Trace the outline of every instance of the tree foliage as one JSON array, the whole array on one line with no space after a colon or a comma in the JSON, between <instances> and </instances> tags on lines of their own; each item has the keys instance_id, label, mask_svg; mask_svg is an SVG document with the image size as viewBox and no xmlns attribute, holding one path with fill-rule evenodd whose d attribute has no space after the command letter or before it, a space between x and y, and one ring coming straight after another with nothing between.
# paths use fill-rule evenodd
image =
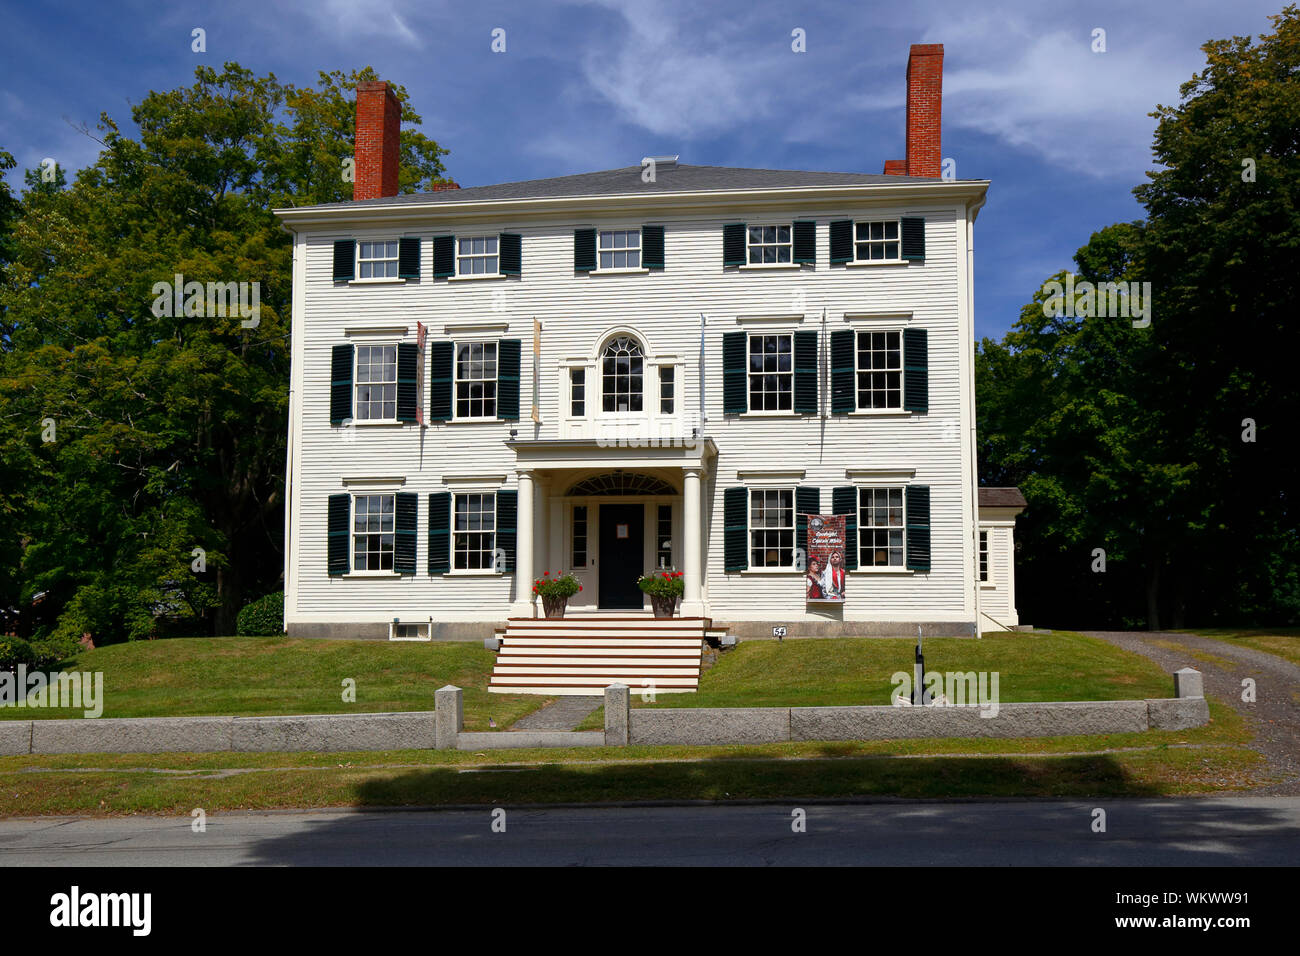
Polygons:
<instances>
[{"instance_id":1,"label":"tree foliage","mask_svg":"<svg viewBox=\"0 0 1300 956\"><path fill-rule=\"evenodd\" d=\"M1021 484L1030 506L1021 523L1017 596L1027 617L1079 625L1292 622L1300 615L1300 539L1295 508L1297 403L1294 362L1300 351L1300 328L1293 320L1300 255L1300 11L1289 5L1256 43L1245 36L1206 43L1207 68L1182 86L1179 106L1159 106L1153 153L1161 165L1135 193L1146 209L1145 221L1103 228L1076 255L1077 281L1137 280L1151 283L1154 305L1150 328L1136 328L1124 318L1053 318L1045 315L1041 290L1002 342L983 341L976 355L981 473L986 484ZM1106 550L1106 573L1092 571L1094 548Z\"/></svg>"},{"instance_id":2,"label":"tree foliage","mask_svg":"<svg viewBox=\"0 0 1300 956\"><path fill-rule=\"evenodd\" d=\"M271 209L350 199L342 160L352 152L356 82L378 78L373 70L321 73L316 88L296 88L228 62L220 71L200 66L191 86L150 94L131 112L138 136L129 135L106 113L101 118L103 152L66 187L31 176L20 200L0 189L0 321L0 576L7 589L0 599L30 611L25 628L66 638L91 632L97 641L145 637L171 627L229 634L247 597L273 590L281 574L292 248ZM172 283L178 273L188 282L258 282L260 307L255 325L233 316L155 314L155 283ZM443 174L441 146L409 127L401 133L404 192L425 188ZM396 87L405 124L420 123L402 88Z\"/></svg>"}]
</instances>

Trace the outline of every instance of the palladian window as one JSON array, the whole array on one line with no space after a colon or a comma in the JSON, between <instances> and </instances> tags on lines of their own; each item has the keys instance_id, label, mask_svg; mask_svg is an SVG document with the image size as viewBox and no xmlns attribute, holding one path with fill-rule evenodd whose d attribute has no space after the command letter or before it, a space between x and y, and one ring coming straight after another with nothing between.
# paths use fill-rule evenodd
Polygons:
<instances>
[{"instance_id":1,"label":"palladian window","mask_svg":"<svg viewBox=\"0 0 1300 956\"><path fill-rule=\"evenodd\" d=\"M620 336L607 343L602 355L602 383L603 411L608 412L641 412L643 408L643 387L644 357L640 344L631 336Z\"/></svg>"}]
</instances>

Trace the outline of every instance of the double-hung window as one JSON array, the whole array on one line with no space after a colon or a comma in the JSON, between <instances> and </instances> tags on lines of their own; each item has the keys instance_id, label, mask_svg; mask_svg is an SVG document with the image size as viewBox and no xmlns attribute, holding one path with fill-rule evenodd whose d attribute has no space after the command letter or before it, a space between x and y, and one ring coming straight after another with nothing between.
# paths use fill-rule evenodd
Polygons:
<instances>
[{"instance_id":1,"label":"double-hung window","mask_svg":"<svg viewBox=\"0 0 1300 956\"><path fill-rule=\"evenodd\" d=\"M866 261L876 262L901 261L900 228L899 219L878 221L860 221L855 224L854 260L861 262Z\"/></svg>"},{"instance_id":2,"label":"double-hung window","mask_svg":"<svg viewBox=\"0 0 1300 956\"><path fill-rule=\"evenodd\" d=\"M749 264L780 264L792 262L792 247L791 226L787 225L752 226L748 227L747 247Z\"/></svg>"},{"instance_id":3,"label":"double-hung window","mask_svg":"<svg viewBox=\"0 0 1300 956\"><path fill-rule=\"evenodd\" d=\"M357 275L360 279L383 278L397 278L399 271L399 243L395 240L389 241L359 241L357 255Z\"/></svg>"},{"instance_id":4,"label":"double-hung window","mask_svg":"<svg viewBox=\"0 0 1300 956\"><path fill-rule=\"evenodd\" d=\"M794 489L750 489L750 567L794 568L795 532Z\"/></svg>"},{"instance_id":5,"label":"double-hung window","mask_svg":"<svg viewBox=\"0 0 1300 956\"><path fill-rule=\"evenodd\" d=\"M903 369L900 331L888 331L859 331L856 335L856 376L857 408L861 410L874 409L898 409L902 407L902 375Z\"/></svg>"},{"instance_id":6,"label":"double-hung window","mask_svg":"<svg viewBox=\"0 0 1300 956\"><path fill-rule=\"evenodd\" d=\"M497 414L498 346L496 342L480 343L462 343L457 346L455 373L455 419L495 418Z\"/></svg>"},{"instance_id":7,"label":"double-hung window","mask_svg":"<svg viewBox=\"0 0 1300 956\"><path fill-rule=\"evenodd\" d=\"M599 270L639 269L641 265L641 253L642 249L641 230L628 230L602 231L599 234Z\"/></svg>"},{"instance_id":8,"label":"double-hung window","mask_svg":"<svg viewBox=\"0 0 1300 956\"><path fill-rule=\"evenodd\" d=\"M357 495L353 497L353 554L352 567L354 571L392 571L394 567L394 512L395 496L391 494Z\"/></svg>"},{"instance_id":9,"label":"double-hung window","mask_svg":"<svg viewBox=\"0 0 1300 956\"><path fill-rule=\"evenodd\" d=\"M664 415L670 415L674 413L675 383L675 367L671 365L661 365L659 369L660 413Z\"/></svg>"},{"instance_id":10,"label":"double-hung window","mask_svg":"<svg viewBox=\"0 0 1300 956\"><path fill-rule=\"evenodd\" d=\"M869 487L859 489L858 533L859 537L859 566L864 567L903 567L905 542L904 525L904 490L899 487Z\"/></svg>"},{"instance_id":11,"label":"double-hung window","mask_svg":"<svg viewBox=\"0 0 1300 956\"><path fill-rule=\"evenodd\" d=\"M748 406L749 411L791 411L793 406L793 336L789 334L777 334L755 333L748 337L749 353L748 382L749 401Z\"/></svg>"},{"instance_id":12,"label":"double-hung window","mask_svg":"<svg viewBox=\"0 0 1300 956\"><path fill-rule=\"evenodd\" d=\"M397 349L395 345L372 346L360 345L356 349L354 418L358 421L395 421L397 416L396 406L397 390Z\"/></svg>"},{"instance_id":13,"label":"double-hung window","mask_svg":"<svg viewBox=\"0 0 1300 956\"><path fill-rule=\"evenodd\" d=\"M499 236L457 237L457 276L468 276L495 275L499 274Z\"/></svg>"},{"instance_id":14,"label":"double-hung window","mask_svg":"<svg viewBox=\"0 0 1300 956\"><path fill-rule=\"evenodd\" d=\"M586 417L586 368L571 368L570 373L570 416L576 418Z\"/></svg>"},{"instance_id":15,"label":"double-hung window","mask_svg":"<svg viewBox=\"0 0 1300 956\"><path fill-rule=\"evenodd\" d=\"M453 567L457 570L493 570L495 565L496 499L495 493L467 493L454 495L454 518L452 530Z\"/></svg>"}]
</instances>

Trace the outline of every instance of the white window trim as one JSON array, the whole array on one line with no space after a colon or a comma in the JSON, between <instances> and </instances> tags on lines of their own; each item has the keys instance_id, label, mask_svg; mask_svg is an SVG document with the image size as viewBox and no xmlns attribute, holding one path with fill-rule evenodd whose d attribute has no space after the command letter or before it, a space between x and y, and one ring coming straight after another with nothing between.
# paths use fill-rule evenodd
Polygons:
<instances>
[{"instance_id":1,"label":"white window trim","mask_svg":"<svg viewBox=\"0 0 1300 956\"><path fill-rule=\"evenodd\" d=\"M495 338L469 338L453 340L452 383L452 418L448 424L496 422L500 421L499 408L500 395L499 388L499 363L500 359L499 340ZM494 401L494 407L498 413L491 416L461 416L457 415L459 374L459 352L462 346L494 344L497 348L495 362L497 366L497 375L490 379L497 385ZM486 379L470 380L471 381L489 381Z\"/></svg>"},{"instance_id":2,"label":"white window trim","mask_svg":"<svg viewBox=\"0 0 1300 956\"><path fill-rule=\"evenodd\" d=\"M885 417L907 417L914 414L911 410L904 408L903 404L906 400L904 377L905 368L903 327L888 326L865 329L853 329L854 374L853 391L855 403L855 411L848 414L858 416ZM863 373L858 364L859 359L858 336L862 334L886 333L898 333L899 341L899 395L900 405L896 408L864 408L860 406L859 397L858 376Z\"/></svg>"},{"instance_id":3,"label":"white window trim","mask_svg":"<svg viewBox=\"0 0 1300 956\"><path fill-rule=\"evenodd\" d=\"M421 621L407 621L395 620L389 622L389 642L432 642L432 617ZM400 637L394 636L398 625L424 629L424 636L410 637Z\"/></svg>"},{"instance_id":4,"label":"white window trim","mask_svg":"<svg viewBox=\"0 0 1300 956\"><path fill-rule=\"evenodd\" d=\"M596 269L590 270L589 274L601 275L622 274L636 274L649 273L651 270L643 265L635 267L613 267L606 269L600 267L600 257L602 249L600 245L601 233L628 232L636 232L638 236L638 245L636 249L638 256L638 261L644 262L644 241L643 228L640 224L634 227L630 226L596 228ZM614 249L604 250L609 252L630 251L632 247L626 247L622 249Z\"/></svg>"},{"instance_id":5,"label":"white window trim","mask_svg":"<svg viewBox=\"0 0 1300 956\"><path fill-rule=\"evenodd\" d=\"M397 397L396 388L398 381L397 368L398 358L397 347L399 343L388 341L376 341L358 345L354 349L352 375L352 425L359 427L382 425L403 426L408 424L397 419ZM380 384L385 385L390 383L359 383L357 374L360 348L394 348L394 371L395 377L392 383L394 387L394 418L378 418L360 419L355 416L358 409L357 389L364 384Z\"/></svg>"},{"instance_id":6,"label":"white window trim","mask_svg":"<svg viewBox=\"0 0 1300 956\"><path fill-rule=\"evenodd\" d=\"M792 271L801 269L806 263L773 263L759 264L747 264L737 267L739 271Z\"/></svg>"},{"instance_id":7,"label":"white window trim","mask_svg":"<svg viewBox=\"0 0 1300 956\"><path fill-rule=\"evenodd\" d=\"M745 241L746 253L746 263L738 267L742 269L799 268L802 264L793 262L794 233L793 228L793 220L784 222L770 222L746 223ZM768 246L778 247L788 245L790 250L791 262L787 263L749 263L751 246L750 233L751 228L785 228L789 229L790 243L757 244L761 248Z\"/></svg>"},{"instance_id":8,"label":"white window trim","mask_svg":"<svg viewBox=\"0 0 1300 956\"><path fill-rule=\"evenodd\" d=\"M354 249L354 278L347 284L382 284L405 283L405 279L399 276L385 276L361 278L360 274L362 262L373 263L381 262L385 263L390 262L396 263L399 271L401 250L400 245L400 239L384 238L356 239ZM397 254L392 257L367 258L363 260L361 253L361 247L363 243L388 243L393 242L397 244L398 248Z\"/></svg>"},{"instance_id":9,"label":"white window trim","mask_svg":"<svg viewBox=\"0 0 1300 956\"><path fill-rule=\"evenodd\" d=\"M468 275L460 275L447 277L447 282L467 282L491 280L502 280L510 277L506 274L500 273L494 274Z\"/></svg>"},{"instance_id":10,"label":"white window trim","mask_svg":"<svg viewBox=\"0 0 1300 956\"><path fill-rule=\"evenodd\" d=\"M907 567L907 484L899 482L882 482L864 481L854 485L857 525L858 571L864 573L915 574L916 572ZM863 543L862 538L864 528L862 518L861 490L887 490L898 489L902 491L902 523L899 528L902 532L902 564L897 566L887 565L863 565L862 560Z\"/></svg>"},{"instance_id":11,"label":"white window trim","mask_svg":"<svg viewBox=\"0 0 1300 956\"><path fill-rule=\"evenodd\" d=\"M910 261L902 258L902 230L901 217L853 220L852 235L854 258L845 264L851 266L874 265L906 265ZM899 250L899 259L859 259L857 255L859 241L888 242L894 240L857 240L857 226L862 223L887 223L892 221L898 225L898 235L897 242Z\"/></svg>"},{"instance_id":12,"label":"white window trim","mask_svg":"<svg viewBox=\"0 0 1300 956\"><path fill-rule=\"evenodd\" d=\"M790 418L803 417L804 413L796 412L793 407L795 396L794 363L794 331L778 329L747 330L745 355L746 365L745 378L747 411L736 417L743 418ZM752 409L750 382L751 375L768 373L753 373L749 370L750 342L754 336L785 336L790 338L791 369L788 373L770 373L781 375L788 375L790 379L790 388L791 408L787 410Z\"/></svg>"},{"instance_id":13,"label":"white window trim","mask_svg":"<svg viewBox=\"0 0 1300 956\"><path fill-rule=\"evenodd\" d=\"M503 577L505 572L495 567L495 557L497 549L499 529L497 525L498 507L496 497L499 487L476 486L471 485L466 487L453 487L448 489L452 496L450 513L449 536L449 550L450 568L444 575L463 577ZM491 495L493 499L493 568L469 568L459 569L455 568L456 552L456 534L479 534L484 532L456 532L455 527L456 505L455 498L461 495Z\"/></svg>"},{"instance_id":14,"label":"white window trim","mask_svg":"<svg viewBox=\"0 0 1300 956\"><path fill-rule=\"evenodd\" d=\"M797 561L799 548L798 535L797 486L787 482L769 485L762 484L746 485L747 495L747 557L751 557L754 549L753 536L756 531L769 530L787 530L783 528L771 529L765 528L757 529L752 526L752 505L753 491L790 491L792 524L789 528L793 533L794 539L791 551L791 565L774 565L754 566L747 560L748 567L742 573L768 574L775 573L788 573L803 574L805 570L797 568Z\"/></svg>"},{"instance_id":15,"label":"white window trim","mask_svg":"<svg viewBox=\"0 0 1300 956\"><path fill-rule=\"evenodd\" d=\"M496 233L460 235L454 236L454 244L455 274L448 280L465 279L502 278L506 276L500 270L501 249L500 234ZM468 274L461 271L462 260L468 260L486 258L490 256L497 258L497 269L495 273ZM472 241L476 239L495 239L497 244L495 253L474 254L462 255L460 244L464 241Z\"/></svg>"},{"instance_id":16,"label":"white window trim","mask_svg":"<svg viewBox=\"0 0 1300 956\"><path fill-rule=\"evenodd\" d=\"M398 578L404 576L395 569L396 555L396 499L397 491L393 487L362 488L349 488L349 524L348 535L349 557L349 569L344 575L350 577L367 577ZM371 569L359 570L355 569L355 539L358 534L355 529L356 509L356 498L361 496L369 497L378 496L390 496L394 497L393 514L393 552L394 568L389 570L381 569Z\"/></svg>"}]
</instances>

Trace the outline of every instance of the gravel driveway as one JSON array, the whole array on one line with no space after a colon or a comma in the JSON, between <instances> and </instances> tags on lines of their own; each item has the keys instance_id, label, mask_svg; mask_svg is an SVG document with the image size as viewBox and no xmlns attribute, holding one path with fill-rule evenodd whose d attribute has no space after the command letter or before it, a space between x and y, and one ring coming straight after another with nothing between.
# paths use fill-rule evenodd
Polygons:
<instances>
[{"instance_id":1,"label":"gravel driveway","mask_svg":"<svg viewBox=\"0 0 1300 956\"><path fill-rule=\"evenodd\" d=\"M1089 631L1082 632L1153 660L1169 673L1188 665L1203 672L1206 695L1216 697L1244 715L1255 736L1251 746L1266 758L1270 770L1281 778L1279 782L1256 788L1251 792L1262 795L1300 795L1300 667L1274 655L1196 635L1166 632L1110 632ZM1256 683L1254 703L1244 702L1242 681L1252 677ZM1199 660L1195 653L1209 655L1219 660Z\"/></svg>"}]
</instances>

